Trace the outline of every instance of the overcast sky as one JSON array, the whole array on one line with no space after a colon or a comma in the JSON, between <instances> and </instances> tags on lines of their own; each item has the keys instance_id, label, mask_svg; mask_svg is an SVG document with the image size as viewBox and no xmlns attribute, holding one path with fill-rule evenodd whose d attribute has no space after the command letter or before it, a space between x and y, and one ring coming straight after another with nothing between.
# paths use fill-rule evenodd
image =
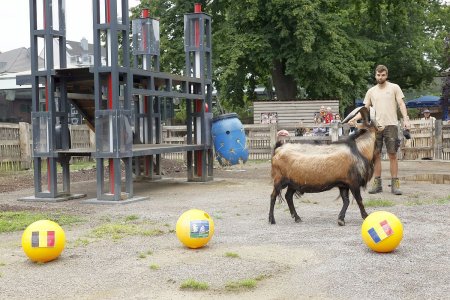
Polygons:
<instances>
[{"instance_id":1,"label":"overcast sky","mask_svg":"<svg viewBox=\"0 0 450 300\"><path fill-rule=\"evenodd\" d=\"M0 0L0 26L1 30L0 39L0 52L3 52L22 47L30 48L29 17L29 0ZM66 0L66 39L71 40L79 41L84 37L88 39L89 43L92 43L92 0ZM137 0L129 0L129 7L136 5L141 1ZM41 0L37 3L42 3Z\"/></svg>"}]
</instances>

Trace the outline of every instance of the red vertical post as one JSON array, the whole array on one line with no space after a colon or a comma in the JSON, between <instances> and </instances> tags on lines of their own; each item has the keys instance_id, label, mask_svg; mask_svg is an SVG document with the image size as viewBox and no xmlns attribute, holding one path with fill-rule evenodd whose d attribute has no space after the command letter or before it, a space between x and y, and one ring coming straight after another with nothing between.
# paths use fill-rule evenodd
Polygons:
<instances>
[{"instance_id":1,"label":"red vertical post","mask_svg":"<svg viewBox=\"0 0 450 300\"><path fill-rule=\"evenodd\" d=\"M110 186L110 190L111 194L114 194L114 160L110 158L108 161L109 171ZM112 76L111 71L108 75L108 87L107 85L108 93L108 109L112 109L113 107L112 90ZM111 13L110 0L106 0L105 6L106 16L106 23L110 24L111 20ZM107 46L111 47L110 41L106 41L110 44ZM110 32L110 35L115 33Z\"/></svg>"}]
</instances>

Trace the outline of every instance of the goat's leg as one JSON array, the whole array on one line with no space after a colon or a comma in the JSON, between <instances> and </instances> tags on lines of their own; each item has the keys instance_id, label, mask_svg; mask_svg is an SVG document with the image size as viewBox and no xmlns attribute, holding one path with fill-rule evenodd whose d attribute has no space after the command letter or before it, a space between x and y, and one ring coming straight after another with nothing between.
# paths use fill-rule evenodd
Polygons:
<instances>
[{"instance_id":1,"label":"goat's leg","mask_svg":"<svg viewBox=\"0 0 450 300\"><path fill-rule=\"evenodd\" d=\"M352 193L355 198L360 210L361 215L364 220L368 215L363 204L361 195L360 190L360 188L358 188L353 190L352 189Z\"/></svg>"},{"instance_id":2,"label":"goat's leg","mask_svg":"<svg viewBox=\"0 0 450 300\"><path fill-rule=\"evenodd\" d=\"M285 198L289 208L291 215L292 219L293 217L296 223L301 222L301 218L298 215L295 209L295 207L293 201L293 196L296 190L292 188L289 186L285 195Z\"/></svg>"},{"instance_id":3,"label":"goat's leg","mask_svg":"<svg viewBox=\"0 0 450 300\"><path fill-rule=\"evenodd\" d=\"M274 187L273 191L271 195L270 202L269 219L269 223L274 224L276 223L274 217L274 208L276 200L277 195L278 197L279 191Z\"/></svg>"},{"instance_id":4,"label":"goat's leg","mask_svg":"<svg viewBox=\"0 0 450 300\"><path fill-rule=\"evenodd\" d=\"M338 223L340 226L344 226L345 224L345 216L347 209L349 205L349 188L341 187L339 187L340 193L340 195L343 201L343 206L339 214L338 219Z\"/></svg>"}]
</instances>

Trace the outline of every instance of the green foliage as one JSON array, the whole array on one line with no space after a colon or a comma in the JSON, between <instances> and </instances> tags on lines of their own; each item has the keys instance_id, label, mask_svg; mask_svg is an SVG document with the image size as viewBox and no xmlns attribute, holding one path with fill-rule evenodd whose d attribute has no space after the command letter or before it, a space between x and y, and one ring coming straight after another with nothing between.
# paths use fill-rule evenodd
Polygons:
<instances>
[{"instance_id":1,"label":"green foliage","mask_svg":"<svg viewBox=\"0 0 450 300\"><path fill-rule=\"evenodd\" d=\"M84 220L77 216L64 214L60 213L47 213L24 211L5 211L0 213L0 233L7 232L11 232L16 231L23 230L32 223L39 220L46 219L53 221L61 225L67 225L80 222Z\"/></svg>"},{"instance_id":2,"label":"green foliage","mask_svg":"<svg viewBox=\"0 0 450 300\"><path fill-rule=\"evenodd\" d=\"M193 279L188 279L182 283L180 287L182 289L202 290L206 290L209 289L209 285L208 284L204 282L200 282Z\"/></svg>"},{"instance_id":3,"label":"green foliage","mask_svg":"<svg viewBox=\"0 0 450 300\"><path fill-rule=\"evenodd\" d=\"M379 199L370 199L372 200L365 201L364 204L365 207L390 207L395 205L395 203L389 200Z\"/></svg>"},{"instance_id":4,"label":"green foliage","mask_svg":"<svg viewBox=\"0 0 450 300\"><path fill-rule=\"evenodd\" d=\"M252 289L256 287L257 285L257 280L255 279L243 279L243 280L228 282L225 287L228 290L251 289Z\"/></svg>"},{"instance_id":5,"label":"green foliage","mask_svg":"<svg viewBox=\"0 0 450 300\"><path fill-rule=\"evenodd\" d=\"M239 254L232 252L226 252L225 255L225 257L236 258L240 258Z\"/></svg>"},{"instance_id":6,"label":"green foliage","mask_svg":"<svg viewBox=\"0 0 450 300\"><path fill-rule=\"evenodd\" d=\"M449 35L450 21L449 5L440 0L427 0L407 1L387 0L383 1L359 0L340 1L336 0L260 1L254 0L200 1L187 0L161 1L141 0L141 4L132 11L135 17L142 7L150 7L151 15L161 20L161 69L170 72L183 73L185 68L183 44L183 14L193 12L194 2L201 2L204 11L212 16L214 86L218 92L218 100L225 112L240 111L248 112L249 105L255 98L254 87L261 85L270 90L275 86L278 100L306 97L311 98L332 98L341 100L341 110L352 104L354 99L363 97L368 86L374 83L374 67L378 64L388 65L390 80L399 84L403 89L420 88L429 83L438 71L449 67L448 51L445 47L444 38Z\"/></svg>"}]
</instances>

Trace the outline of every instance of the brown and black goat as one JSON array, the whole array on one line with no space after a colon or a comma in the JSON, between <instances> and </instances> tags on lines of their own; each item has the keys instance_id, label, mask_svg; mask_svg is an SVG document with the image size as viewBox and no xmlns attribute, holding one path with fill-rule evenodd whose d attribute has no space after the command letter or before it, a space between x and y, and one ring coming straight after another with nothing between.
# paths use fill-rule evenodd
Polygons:
<instances>
[{"instance_id":1,"label":"brown and black goat","mask_svg":"<svg viewBox=\"0 0 450 300\"><path fill-rule=\"evenodd\" d=\"M362 218L366 219L367 215L362 200L360 189L366 186L374 171L374 156L377 127L374 121L370 121L369 112L366 107L356 109L342 121L347 122L359 112L362 118L363 122L358 131L345 140L326 145L289 144L276 144L272 161L272 169L271 174L274 186L270 201L269 222L275 225L274 208L277 197L281 197L281 191L287 187L285 196L291 215L297 223L301 220L296 211L293 202L293 194L316 193L326 191L338 186L343 205L338 217L338 224L343 226L346 212L349 205L349 190L352 193L358 204Z\"/></svg>"}]
</instances>

